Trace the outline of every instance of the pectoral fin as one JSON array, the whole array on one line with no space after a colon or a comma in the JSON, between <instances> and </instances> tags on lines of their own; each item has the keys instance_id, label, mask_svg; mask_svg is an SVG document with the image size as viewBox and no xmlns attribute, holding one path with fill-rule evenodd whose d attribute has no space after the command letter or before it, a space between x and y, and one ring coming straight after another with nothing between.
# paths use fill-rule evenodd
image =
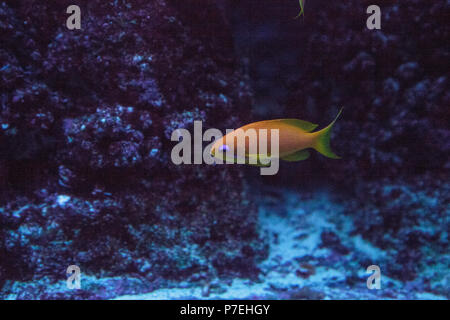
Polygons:
<instances>
[{"instance_id":1,"label":"pectoral fin","mask_svg":"<svg viewBox=\"0 0 450 320\"><path fill-rule=\"evenodd\" d=\"M305 150L301 150L281 158L282 160L292 162L306 160L310 155L309 151Z\"/></svg>"}]
</instances>

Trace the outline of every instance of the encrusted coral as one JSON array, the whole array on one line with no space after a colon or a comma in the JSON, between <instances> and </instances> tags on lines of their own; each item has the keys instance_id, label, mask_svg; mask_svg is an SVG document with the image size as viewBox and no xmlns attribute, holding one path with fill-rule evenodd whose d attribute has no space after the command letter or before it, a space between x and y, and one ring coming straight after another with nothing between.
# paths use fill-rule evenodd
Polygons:
<instances>
[{"instance_id":1,"label":"encrusted coral","mask_svg":"<svg viewBox=\"0 0 450 320\"><path fill-rule=\"evenodd\" d=\"M219 276L233 275L250 276L266 252L257 232L256 209L249 199L241 173L234 168L224 167L220 170L207 166L175 166L170 159L172 143L167 132L182 127L190 129L195 119L225 127L235 124L237 119L244 119L251 104L251 93L233 58L230 32L213 1L200 4L193 1L180 7L169 1L89 1L82 5L82 29L70 31L65 26L67 1L52 3L25 1L0 4L0 29L2 46L0 50L1 105L0 116L0 174L1 178L0 223L0 283L3 287L2 294L18 294L18 298L108 297L116 293L93 288L89 293L71 291L64 287L45 290L44 286L14 286L15 281L39 280L50 285L66 279L65 269L75 263L87 277L127 276L135 279L136 284L122 293L132 293L175 280L207 281Z\"/></svg>"}]
</instances>

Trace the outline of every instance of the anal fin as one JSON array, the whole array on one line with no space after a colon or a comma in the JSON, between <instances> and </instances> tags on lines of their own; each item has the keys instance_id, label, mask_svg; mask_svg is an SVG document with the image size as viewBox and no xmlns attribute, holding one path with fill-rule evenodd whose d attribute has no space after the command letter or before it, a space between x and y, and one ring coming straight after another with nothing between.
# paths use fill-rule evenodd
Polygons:
<instances>
[{"instance_id":1,"label":"anal fin","mask_svg":"<svg viewBox=\"0 0 450 320\"><path fill-rule=\"evenodd\" d=\"M266 156L254 155L251 154L246 156L246 164L261 167L268 167L271 165L270 162L271 158Z\"/></svg>"},{"instance_id":2,"label":"anal fin","mask_svg":"<svg viewBox=\"0 0 450 320\"><path fill-rule=\"evenodd\" d=\"M281 158L281 159L285 161L294 162L299 161L306 160L310 155L309 151L305 150L301 150L294 153L293 153Z\"/></svg>"}]
</instances>

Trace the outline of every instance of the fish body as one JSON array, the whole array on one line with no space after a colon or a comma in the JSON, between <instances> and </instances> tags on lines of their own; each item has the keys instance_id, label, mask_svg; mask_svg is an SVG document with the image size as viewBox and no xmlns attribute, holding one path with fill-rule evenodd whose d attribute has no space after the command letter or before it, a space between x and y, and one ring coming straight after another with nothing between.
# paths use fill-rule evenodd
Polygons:
<instances>
[{"instance_id":1,"label":"fish body","mask_svg":"<svg viewBox=\"0 0 450 320\"><path fill-rule=\"evenodd\" d=\"M312 145L314 136L298 126L292 125L285 120L294 120L292 119L277 119L271 120L261 121L246 125L241 128L245 131L248 129L253 129L257 132L258 146L260 137L259 130L263 129L267 130L267 147L269 151L271 148L271 140L272 136L269 134L272 129L279 129L279 157L281 158L294 152L308 148ZM249 148L248 141L246 141L246 151ZM224 140L226 144L227 135Z\"/></svg>"},{"instance_id":2,"label":"fish body","mask_svg":"<svg viewBox=\"0 0 450 320\"><path fill-rule=\"evenodd\" d=\"M311 148L328 157L336 159L340 158L330 150L330 137L331 129L341 112L340 111L335 120L325 128L319 131L313 132L317 125L309 122L297 119L280 119L260 121L248 124L227 134L223 137L214 143L211 149L211 153L214 157L229 161L237 162L236 154L244 154L247 159L254 157L259 160L276 157L286 161L299 161L307 159L309 155L307 149ZM271 154L273 140L272 131L272 130L278 130L278 147L277 154ZM267 141L267 147L260 150L261 137ZM239 135L247 134L243 139L241 136L241 143L239 143ZM251 139L250 131L254 132L254 140ZM230 156L231 152L225 156L227 151L233 151L232 159ZM251 142L256 144L252 149ZM260 133L265 130L266 135Z\"/></svg>"}]
</instances>

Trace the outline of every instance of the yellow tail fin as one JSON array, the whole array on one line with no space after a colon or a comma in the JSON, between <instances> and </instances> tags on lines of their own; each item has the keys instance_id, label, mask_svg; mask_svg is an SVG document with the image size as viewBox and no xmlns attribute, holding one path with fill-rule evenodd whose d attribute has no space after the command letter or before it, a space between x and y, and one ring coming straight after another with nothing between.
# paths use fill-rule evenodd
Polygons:
<instances>
[{"instance_id":1,"label":"yellow tail fin","mask_svg":"<svg viewBox=\"0 0 450 320\"><path fill-rule=\"evenodd\" d=\"M317 151L323 155L327 157L335 159L339 159L340 157L338 156L331 150L330 145L330 140L331 130L334 124L340 115L342 111L343 107L341 109L336 117L328 126L321 130L313 133L317 135L316 139L312 147Z\"/></svg>"}]
</instances>

